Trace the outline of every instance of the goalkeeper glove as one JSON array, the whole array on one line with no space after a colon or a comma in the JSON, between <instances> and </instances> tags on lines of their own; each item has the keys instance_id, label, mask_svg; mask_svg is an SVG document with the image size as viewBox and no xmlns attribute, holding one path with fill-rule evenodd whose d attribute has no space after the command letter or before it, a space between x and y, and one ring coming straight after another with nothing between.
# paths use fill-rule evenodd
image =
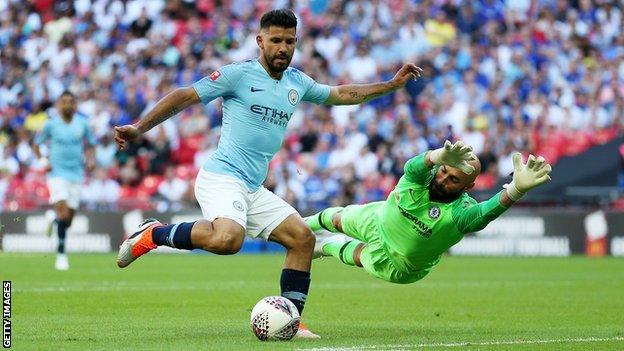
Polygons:
<instances>
[{"instance_id":1,"label":"goalkeeper glove","mask_svg":"<svg viewBox=\"0 0 624 351\"><path fill-rule=\"evenodd\" d=\"M530 154L526 164L522 164L521 153L516 153L512 156L514 171L512 182L506 185L507 194L510 199L517 202L526 192L550 180L551 179L549 175L552 169L542 156L536 157Z\"/></svg>"},{"instance_id":2,"label":"goalkeeper glove","mask_svg":"<svg viewBox=\"0 0 624 351\"><path fill-rule=\"evenodd\" d=\"M458 141L454 144L447 140L446 140L443 147L432 151L429 154L429 160L436 165L445 165L460 169L460 170L466 174L472 174L475 170L474 166L471 165L467 162L476 158L472 151L472 147L464 145L462 141Z\"/></svg>"}]
</instances>

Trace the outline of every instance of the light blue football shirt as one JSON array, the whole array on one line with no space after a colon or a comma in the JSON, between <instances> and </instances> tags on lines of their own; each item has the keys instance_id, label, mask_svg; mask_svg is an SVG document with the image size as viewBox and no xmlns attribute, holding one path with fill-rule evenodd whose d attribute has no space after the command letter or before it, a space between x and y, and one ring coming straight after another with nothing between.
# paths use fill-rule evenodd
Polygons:
<instances>
[{"instance_id":1,"label":"light blue football shirt","mask_svg":"<svg viewBox=\"0 0 624 351\"><path fill-rule=\"evenodd\" d=\"M223 117L221 134L217 150L209 158L203 166L205 170L220 174L230 175L243 181L251 191L257 190L266 178L269 162L282 145L287 125L297 106L302 100L318 104L324 103L329 96L330 86L319 84L302 72L292 67L286 68L280 80L273 79L256 59L240 63L234 63L223 67L193 84L193 87L204 105L218 97L223 97Z\"/></svg>"},{"instance_id":2,"label":"light blue football shirt","mask_svg":"<svg viewBox=\"0 0 624 351\"><path fill-rule=\"evenodd\" d=\"M35 143L40 145L48 142L49 152L49 161L52 169L48 175L50 177L59 177L67 180L71 182L82 182L84 179L84 158L85 143L91 146L96 145L96 140L88 125L87 118L76 112L69 123L65 122L55 109L48 110L49 118L42 129L35 137Z\"/></svg>"}]
</instances>

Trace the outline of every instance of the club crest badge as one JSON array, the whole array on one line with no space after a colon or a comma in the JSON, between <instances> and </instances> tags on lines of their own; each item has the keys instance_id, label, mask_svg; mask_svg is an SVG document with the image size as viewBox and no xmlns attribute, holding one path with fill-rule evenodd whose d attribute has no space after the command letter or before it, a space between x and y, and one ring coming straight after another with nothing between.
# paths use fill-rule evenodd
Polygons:
<instances>
[{"instance_id":1,"label":"club crest badge","mask_svg":"<svg viewBox=\"0 0 624 351\"><path fill-rule=\"evenodd\" d=\"M243 210L244 212L244 207L242 203L239 201L237 200L233 202L233 207L237 210L242 212Z\"/></svg>"},{"instance_id":2,"label":"club crest badge","mask_svg":"<svg viewBox=\"0 0 624 351\"><path fill-rule=\"evenodd\" d=\"M440 215L441 211L439 207L438 206L434 206L430 208L428 213L429 217L433 219L437 219Z\"/></svg>"},{"instance_id":3,"label":"club crest badge","mask_svg":"<svg viewBox=\"0 0 624 351\"><path fill-rule=\"evenodd\" d=\"M291 89L288 94L288 98L290 103L294 106L298 101L299 98L298 93L295 89Z\"/></svg>"}]
</instances>

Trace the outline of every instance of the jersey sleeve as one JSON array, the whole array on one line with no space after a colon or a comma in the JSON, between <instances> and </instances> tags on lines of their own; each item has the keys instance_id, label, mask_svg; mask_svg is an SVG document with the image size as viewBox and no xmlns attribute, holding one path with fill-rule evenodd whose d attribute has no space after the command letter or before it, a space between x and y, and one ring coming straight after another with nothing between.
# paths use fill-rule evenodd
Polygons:
<instances>
[{"instance_id":1,"label":"jersey sleeve","mask_svg":"<svg viewBox=\"0 0 624 351\"><path fill-rule=\"evenodd\" d=\"M236 64L231 64L221 67L220 69L192 84L192 86L201 100L201 102L205 104L219 97L233 94L237 85L243 74L243 66Z\"/></svg>"},{"instance_id":2,"label":"jersey sleeve","mask_svg":"<svg viewBox=\"0 0 624 351\"><path fill-rule=\"evenodd\" d=\"M311 78L302 72L300 72L302 80L302 84L305 91L302 97L302 101L310 102L316 104L322 104L326 101L329 96L330 92L330 88L328 85L320 84L315 81Z\"/></svg>"},{"instance_id":3,"label":"jersey sleeve","mask_svg":"<svg viewBox=\"0 0 624 351\"><path fill-rule=\"evenodd\" d=\"M405 163L404 170L405 177L409 180L416 183L421 184L426 184L430 180L432 173L432 169L426 166L425 159L426 151L412 158Z\"/></svg>"},{"instance_id":4,"label":"jersey sleeve","mask_svg":"<svg viewBox=\"0 0 624 351\"><path fill-rule=\"evenodd\" d=\"M44 125L42 129L35 135L34 142L37 145L41 145L47 142L50 136L50 124L49 119Z\"/></svg>"},{"instance_id":5,"label":"jersey sleeve","mask_svg":"<svg viewBox=\"0 0 624 351\"><path fill-rule=\"evenodd\" d=\"M480 231L488 225L492 221L498 217L509 208L503 206L500 202L501 191L489 199L485 201L478 203L473 199L467 196L458 206L453 209L452 216L457 228L463 233L468 233Z\"/></svg>"}]
</instances>

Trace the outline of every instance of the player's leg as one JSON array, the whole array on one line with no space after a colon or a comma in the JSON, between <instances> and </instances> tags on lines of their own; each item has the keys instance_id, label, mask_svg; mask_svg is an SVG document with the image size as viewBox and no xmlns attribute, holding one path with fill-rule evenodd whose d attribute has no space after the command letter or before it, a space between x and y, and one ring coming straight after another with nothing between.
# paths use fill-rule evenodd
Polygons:
<instances>
[{"instance_id":1,"label":"player's leg","mask_svg":"<svg viewBox=\"0 0 624 351\"><path fill-rule=\"evenodd\" d=\"M67 205L66 199L57 202L53 205L55 216L54 224L56 225L56 231L58 239L57 246L57 254L55 262L55 268L58 270L65 270L69 269L69 261L66 252L66 236L68 228L71 224L71 220L73 217L73 211Z\"/></svg>"},{"instance_id":2,"label":"player's leg","mask_svg":"<svg viewBox=\"0 0 624 351\"><path fill-rule=\"evenodd\" d=\"M152 231L152 240L157 247L162 245L184 250L200 249L222 255L229 255L237 253L240 249L244 240L244 227L236 221L228 218L216 218L212 221L203 219L192 222L188 222L165 225L160 224L154 227Z\"/></svg>"},{"instance_id":3,"label":"player's leg","mask_svg":"<svg viewBox=\"0 0 624 351\"><path fill-rule=\"evenodd\" d=\"M316 258L324 256L334 256L346 265L362 267L360 257L361 252L366 245L364 242L352 238L344 234L336 234L325 231L316 233L316 242L314 250L313 258Z\"/></svg>"},{"instance_id":4,"label":"player's leg","mask_svg":"<svg viewBox=\"0 0 624 351\"><path fill-rule=\"evenodd\" d=\"M314 247L315 238L311 231L297 212L288 217L275 229L271 233L269 240L277 242L283 245L287 251L286 257L280 279L281 295L286 297L294 303L301 316L308 293L311 280L310 273L312 255L312 251ZM312 332L301 322L296 337L301 338L320 338L320 336Z\"/></svg>"},{"instance_id":5,"label":"player's leg","mask_svg":"<svg viewBox=\"0 0 624 351\"><path fill-rule=\"evenodd\" d=\"M310 273L312 254L315 240L314 236L303 220L297 213L293 213L280 223L271 233L268 239L279 243L284 246L287 250L280 281L282 296L286 297L292 301L297 307L300 313L302 312L308 292L310 283Z\"/></svg>"},{"instance_id":6,"label":"player's leg","mask_svg":"<svg viewBox=\"0 0 624 351\"><path fill-rule=\"evenodd\" d=\"M122 268L127 266L137 258L162 245L184 250L200 249L223 255L234 254L240 250L244 239L247 212L246 197L247 191L244 184L230 177L213 174L202 170L198 175L195 186L195 193L205 218L197 221L165 225L154 219L148 219L140 226L138 231L129 237L121 246L117 261L118 266Z\"/></svg>"},{"instance_id":7,"label":"player's leg","mask_svg":"<svg viewBox=\"0 0 624 351\"><path fill-rule=\"evenodd\" d=\"M364 248L377 234L375 227L376 212L380 204L378 201L370 204L360 205L351 205L344 208L340 207L335 207L324 210L315 215L306 218L306 222L318 235L316 246L314 252L315 257L326 256L333 256L337 258L347 265L356 266L361 266L361 260L358 258ZM342 233L346 235L339 234L329 235L319 235L318 227L333 233Z\"/></svg>"},{"instance_id":8,"label":"player's leg","mask_svg":"<svg viewBox=\"0 0 624 351\"><path fill-rule=\"evenodd\" d=\"M281 295L287 298L293 302L301 315L303 310L310 286L310 273L312 254L316 238L296 210L282 199L265 188L261 188L251 196L250 208L248 214L248 236L258 237L277 242L284 246L287 251L285 260L280 279ZM319 336L311 332L305 326L301 325L296 336L302 338L318 338Z\"/></svg>"},{"instance_id":9,"label":"player's leg","mask_svg":"<svg viewBox=\"0 0 624 351\"><path fill-rule=\"evenodd\" d=\"M72 221L75 210L79 204L79 190L78 185L59 177L52 177L47 180L50 196L50 201L53 205L55 219L52 225L56 226L56 231L58 238L57 251L57 255L54 267L58 270L67 270L69 266L68 258L66 254L66 241L67 231Z\"/></svg>"},{"instance_id":10,"label":"player's leg","mask_svg":"<svg viewBox=\"0 0 624 351\"><path fill-rule=\"evenodd\" d=\"M62 200L57 202L53 206L56 217L56 224L57 228L58 244L57 251L60 255L65 253L65 246L66 234L67 230L71 224L73 217L73 213L74 211L69 208L66 200Z\"/></svg>"},{"instance_id":11,"label":"player's leg","mask_svg":"<svg viewBox=\"0 0 624 351\"><path fill-rule=\"evenodd\" d=\"M363 242L367 242L366 230L362 230L364 221L376 218L376 212L383 202L371 202L371 203L360 205L350 205L346 207L333 207L325 209L314 215L305 218L306 222L313 232L325 230L334 233L342 233L359 240Z\"/></svg>"},{"instance_id":12,"label":"player's leg","mask_svg":"<svg viewBox=\"0 0 624 351\"><path fill-rule=\"evenodd\" d=\"M337 233L343 233L341 225L340 214L344 209L344 207L332 207L323 210L311 216L305 218L306 223L307 223L312 231L315 232L322 230L326 230L330 232Z\"/></svg>"},{"instance_id":13,"label":"player's leg","mask_svg":"<svg viewBox=\"0 0 624 351\"><path fill-rule=\"evenodd\" d=\"M296 210L282 199L262 186L259 190L250 195L250 204L248 215L247 234L252 237L258 237L279 243L287 249L286 256L281 276L282 295L290 299L297 307L300 313L302 311L308 291L310 280L310 268L315 239L313 234Z\"/></svg>"}]
</instances>

